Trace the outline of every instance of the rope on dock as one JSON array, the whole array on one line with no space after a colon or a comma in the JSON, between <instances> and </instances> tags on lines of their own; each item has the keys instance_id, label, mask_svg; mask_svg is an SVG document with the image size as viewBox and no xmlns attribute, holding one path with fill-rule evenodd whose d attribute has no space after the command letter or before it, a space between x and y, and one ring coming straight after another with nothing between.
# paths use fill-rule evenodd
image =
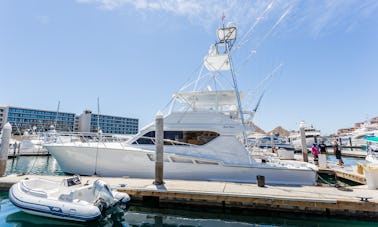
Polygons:
<instances>
[{"instance_id":1,"label":"rope on dock","mask_svg":"<svg viewBox=\"0 0 378 227\"><path fill-rule=\"evenodd\" d=\"M327 184L331 187L334 187L338 189L338 190L345 191L352 191L354 190L345 187L337 183L333 184L329 182L323 178L318 174L318 178ZM337 175L335 175L335 179L337 182Z\"/></svg>"},{"instance_id":2,"label":"rope on dock","mask_svg":"<svg viewBox=\"0 0 378 227\"><path fill-rule=\"evenodd\" d=\"M337 184L333 184L329 182L323 178L318 174L318 178L322 181L327 184L331 187L337 187L335 185Z\"/></svg>"}]
</instances>

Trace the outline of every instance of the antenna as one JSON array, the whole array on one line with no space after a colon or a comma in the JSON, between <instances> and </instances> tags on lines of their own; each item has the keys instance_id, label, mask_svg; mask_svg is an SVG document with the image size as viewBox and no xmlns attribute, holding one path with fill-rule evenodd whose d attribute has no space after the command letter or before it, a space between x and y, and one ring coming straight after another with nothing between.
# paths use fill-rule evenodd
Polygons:
<instances>
[{"instance_id":1,"label":"antenna","mask_svg":"<svg viewBox=\"0 0 378 227\"><path fill-rule=\"evenodd\" d=\"M224 20L226 16L225 15L223 11L222 18L221 17L222 21L223 29L225 27L224 24Z\"/></svg>"},{"instance_id":2,"label":"antenna","mask_svg":"<svg viewBox=\"0 0 378 227\"><path fill-rule=\"evenodd\" d=\"M253 110L253 111L255 114L257 110L263 97L265 93L265 91L264 91L259 98L258 102L257 102L256 106Z\"/></svg>"},{"instance_id":3,"label":"antenna","mask_svg":"<svg viewBox=\"0 0 378 227\"><path fill-rule=\"evenodd\" d=\"M262 99L265 93L265 90L260 96L256 105L254 109L253 109L251 114L248 120L248 122L252 123L253 121L253 119L260 105Z\"/></svg>"},{"instance_id":4,"label":"antenna","mask_svg":"<svg viewBox=\"0 0 378 227\"><path fill-rule=\"evenodd\" d=\"M57 124L59 111L60 107L60 101L58 101L58 104L55 118L54 125L54 129L55 129Z\"/></svg>"},{"instance_id":5,"label":"antenna","mask_svg":"<svg viewBox=\"0 0 378 227\"><path fill-rule=\"evenodd\" d=\"M97 132L100 132L101 128L100 130L100 123L99 125L100 119L99 121L100 115L99 117L100 113L100 110L99 97L97 99Z\"/></svg>"},{"instance_id":6,"label":"antenna","mask_svg":"<svg viewBox=\"0 0 378 227\"><path fill-rule=\"evenodd\" d=\"M101 140L102 142L102 133L100 128L99 119L100 112L99 97L97 99L97 128L98 138L99 136L98 140L96 152L95 165L95 170L94 175L97 175L98 156L99 148L99 144Z\"/></svg>"}]
</instances>

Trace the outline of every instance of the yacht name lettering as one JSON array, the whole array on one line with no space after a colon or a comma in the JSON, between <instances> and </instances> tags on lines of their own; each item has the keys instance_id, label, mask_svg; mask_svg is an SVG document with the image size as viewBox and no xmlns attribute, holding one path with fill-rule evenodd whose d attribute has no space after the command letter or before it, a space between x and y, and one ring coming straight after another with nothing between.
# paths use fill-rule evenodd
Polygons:
<instances>
[{"instance_id":1,"label":"yacht name lettering","mask_svg":"<svg viewBox=\"0 0 378 227\"><path fill-rule=\"evenodd\" d=\"M234 126L230 125L224 125L223 128L234 128Z\"/></svg>"}]
</instances>

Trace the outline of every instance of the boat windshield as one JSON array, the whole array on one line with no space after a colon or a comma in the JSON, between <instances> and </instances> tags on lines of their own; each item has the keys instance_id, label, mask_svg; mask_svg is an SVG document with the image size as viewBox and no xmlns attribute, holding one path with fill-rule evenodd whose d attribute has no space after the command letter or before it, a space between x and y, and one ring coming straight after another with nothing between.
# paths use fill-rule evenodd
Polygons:
<instances>
[{"instance_id":1,"label":"boat windshield","mask_svg":"<svg viewBox=\"0 0 378 227\"><path fill-rule=\"evenodd\" d=\"M219 134L215 132L209 131L164 131L164 145L203 145L209 142L215 138L219 136ZM132 143L135 144L154 144L155 138L155 131L150 131Z\"/></svg>"}]
</instances>

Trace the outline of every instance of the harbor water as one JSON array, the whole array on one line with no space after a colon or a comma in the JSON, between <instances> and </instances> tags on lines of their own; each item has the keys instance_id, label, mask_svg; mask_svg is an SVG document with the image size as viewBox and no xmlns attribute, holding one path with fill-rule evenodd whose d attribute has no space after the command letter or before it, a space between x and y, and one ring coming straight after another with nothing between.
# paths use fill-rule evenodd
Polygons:
<instances>
[{"instance_id":1,"label":"harbor water","mask_svg":"<svg viewBox=\"0 0 378 227\"><path fill-rule=\"evenodd\" d=\"M0 226L87 226L377 226L376 222L363 221L354 219L348 220L344 219L330 218L324 216L310 215L302 215L259 210L253 211L219 209L199 208L194 208L189 206L157 208L152 204L137 202L132 202L127 210L123 210L118 207L113 208L104 213L101 219L97 221L88 223L80 223L47 218L26 214L9 202L8 192L0 192ZM19 157L14 159L9 159L7 165L7 174L24 174L55 175L64 175L59 166L53 157ZM343 162L354 163L357 159L348 158ZM330 155L329 160L333 161Z\"/></svg>"}]
</instances>

